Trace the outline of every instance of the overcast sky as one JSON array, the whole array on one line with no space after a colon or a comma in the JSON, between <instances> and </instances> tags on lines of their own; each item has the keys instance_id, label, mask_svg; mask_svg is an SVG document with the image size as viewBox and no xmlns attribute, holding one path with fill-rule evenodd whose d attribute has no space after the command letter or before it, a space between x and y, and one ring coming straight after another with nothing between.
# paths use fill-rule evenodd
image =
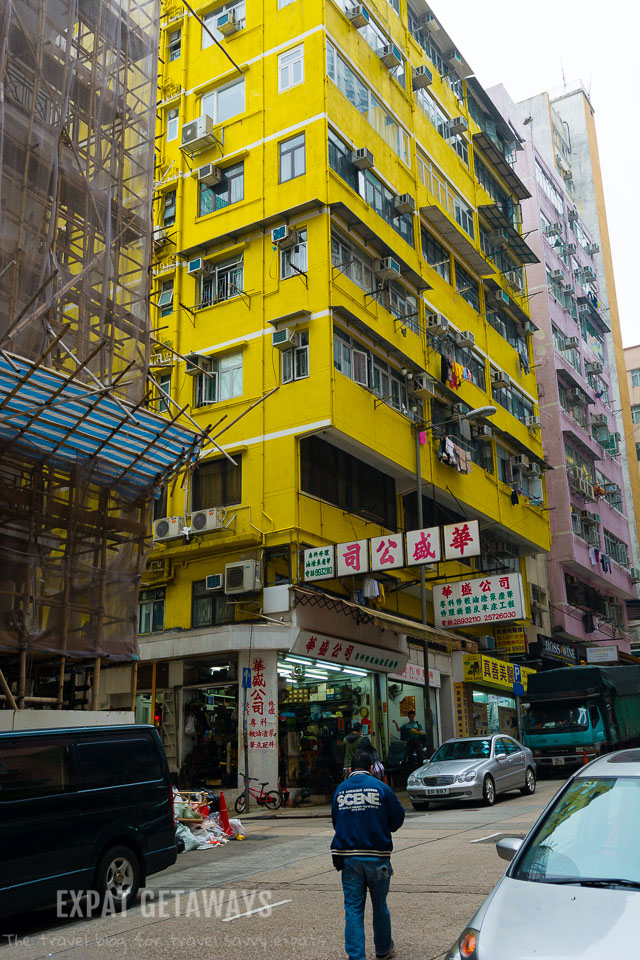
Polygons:
<instances>
[{"instance_id":1,"label":"overcast sky","mask_svg":"<svg viewBox=\"0 0 640 960\"><path fill-rule=\"evenodd\" d=\"M516 102L545 91L557 91L566 83L581 79L594 106L623 340L625 346L640 344L640 318L634 286L640 274L639 249L635 234L640 204L634 185L637 176L640 127L635 101L638 87L637 72L639 63L640 5L622 0L492 0L432 0L432 9L486 88L502 82Z\"/></svg>"}]
</instances>

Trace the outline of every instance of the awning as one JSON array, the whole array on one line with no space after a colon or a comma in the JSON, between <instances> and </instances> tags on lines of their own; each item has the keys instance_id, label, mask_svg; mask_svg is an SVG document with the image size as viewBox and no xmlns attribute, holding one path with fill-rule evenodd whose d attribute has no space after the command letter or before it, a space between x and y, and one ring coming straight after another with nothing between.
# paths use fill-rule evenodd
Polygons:
<instances>
[{"instance_id":1,"label":"awning","mask_svg":"<svg viewBox=\"0 0 640 960\"><path fill-rule=\"evenodd\" d=\"M579 308L583 308L580 312L585 311L591 320L593 320L600 325L607 332L611 332L611 328L598 309L592 302L588 296L578 296L577 301Z\"/></svg>"},{"instance_id":2,"label":"awning","mask_svg":"<svg viewBox=\"0 0 640 960\"><path fill-rule=\"evenodd\" d=\"M521 323L529 323L535 326L530 316L525 313L514 298L509 295L509 303L504 305L517 321ZM494 291L503 290L494 278L484 279L484 287Z\"/></svg>"},{"instance_id":3,"label":"awning","mask_svg":"<svg viewBox=\"0 0 640 960\"><path fill-rule=\"evenodd\" d=\"M478 209L482 214L492 229L507 232L509 247L522 263L538 263L541 261L509 221L497 204L489 204L487 205L480 205Z\"/></svg>"},{"instance_id":4,"label":"awning","mask_svg":"<svg viewBox=\"0 0 640 960\"><path fill-rule=\"evenodd\" d=\"M473 245L438 206L434 204L421 207L420 212L423 217L432 224L445 239L459 256L464 259L474 272L479 276L484 277L495 273L495 268L487 262Z\"/></svg>"},{"instance_id":5,"label":"awning","mask_svg":"<svg viewBox=\"0 0 640 960\"><path fill-rule=\"evenodd\" d=\"M531 193L527 188L499 149L486 132L482 131L473 135L474 145L479 147L495 168L516 197L521 201L531 197ZM511 130L511 139L515 138L515 134Z\"/></svg>"},{"instance_id":6,"label":"awning","mask_svg":"<svg viewBox=\"0 0 640 960\"><path fill-rule=\"evenodd\" d=\"M128 498L134 499L184 464L193 456L200 441L196 433L145 409L117 399L106 389L82 382L62 372L34 364L24 358L0 351L0 440L6 448L68 471L72 467L87 468L91 481L99 486L112 487Z\"/></svg>"}]
</instances>

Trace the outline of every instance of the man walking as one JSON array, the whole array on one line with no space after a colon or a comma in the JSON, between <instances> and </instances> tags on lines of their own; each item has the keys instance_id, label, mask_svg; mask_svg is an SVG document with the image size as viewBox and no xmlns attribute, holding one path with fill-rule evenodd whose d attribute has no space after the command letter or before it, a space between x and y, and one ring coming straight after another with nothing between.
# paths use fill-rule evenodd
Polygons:
<instances>
[{"instance_id":1,"label":"man walking","mask_svg":"<svg viewBox=\"0 0 640 960\"><path fill-rule=\"evenodd\" d=\"M364 921L364 909L368 890L372 901L374 942L377 959L388 960L395 956L389 910L386 901L393 872L390 861L393 846L391 836L404 823L405 811L391 788L373 776L370 752L358 750L352 758L350 775L335 791L332 804L332 819L335 832L331 847L335 867L342 871L345 917L345 948L350 960L366 960Z\"/></svg>"},{"instance_id":2,"label":"man walking","mask_svg":"<svg viewBox=\"0 0 640 960\"><path fill-rule=\"evenodd\" d=\"M352 758L358 750L363 739L361 733L362 725L358 720L352 724L352 730L345 738L344 745L343 775L345 779L349 776Z\"/></svg>"}]
</instances>

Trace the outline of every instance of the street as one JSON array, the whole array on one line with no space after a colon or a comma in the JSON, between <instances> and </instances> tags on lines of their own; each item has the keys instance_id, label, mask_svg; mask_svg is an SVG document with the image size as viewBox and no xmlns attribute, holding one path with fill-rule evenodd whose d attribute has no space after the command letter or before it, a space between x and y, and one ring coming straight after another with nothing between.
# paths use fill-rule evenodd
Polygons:
<instances>
[{"instance_id":1,"label":"street","mask_svg":"<svg viewBox=\"0 0 640 960\"><path fill-rule=\"evenodd\" d=\"M124 957L141 960L151 957L229 960L257 960L280 957L325 960L344 958L342 893L339 874L333 869L328 851L332 832L330 820L310 807L292 816L288 810L279 815L254 815L246 819L247 840L215 849L181 854L173 868L151 877L138 905L123 916L105 916L93 920L57 918L53 909L4 921L0 960L21 960ZM436 805L427 812L408 811L405 823L394 840L393 876L389 901L398 960L433 960L442 956L501 875L506 865L496 854L494 843L499 835L523 835L562 784L560 780L541 781L534 797L522 797L516 792L500 797L494 807ZM367 911L368 951L374 954ZM259 909L269 904L270 912Z\"/></svg>"}]
</instances>

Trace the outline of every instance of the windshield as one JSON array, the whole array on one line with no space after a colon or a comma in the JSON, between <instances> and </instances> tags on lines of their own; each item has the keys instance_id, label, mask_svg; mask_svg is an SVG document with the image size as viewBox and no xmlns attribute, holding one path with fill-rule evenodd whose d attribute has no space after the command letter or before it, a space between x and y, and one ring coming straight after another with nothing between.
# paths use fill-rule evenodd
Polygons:
<instances>
[{"instance_id":1,"label":"windshield","mask_svg":"<svg viewBox=\"0 0 640 960\"><path fill-rule=\"evenodd\" d=\"M455 741L443 744L432 757L431 762L438 762L452 760L489 759L491 752L491 739L478 739L476 740L469 740Z\"/></svg>"},{"instance_id":2,"label":"windshield","mask_svg":"<svg viewBox=\"0 0 640 960\"><path fill-rule=\"evenodd\" d=\"M640 807L640 780L633 778L603 778L599 779L576 779L551 808L528 846L513 875L517 879L535 882L562 883L583 882L587 885L605 885L606 880L640 888L640 832L638 828L638 811Z\"/></svg>"},{"instance_id":3,"label":"windshield","mask_svg":"<svg viewBox=\"0 0 640 960\"><path fill-rule=\"evenodd\" d=\"M544 704L532 704L525 716L525 731L529 733L568 732L584 731L589 729L589 719L587 707L584 703L546 703Z\"/></svg>"}]
</instances>

